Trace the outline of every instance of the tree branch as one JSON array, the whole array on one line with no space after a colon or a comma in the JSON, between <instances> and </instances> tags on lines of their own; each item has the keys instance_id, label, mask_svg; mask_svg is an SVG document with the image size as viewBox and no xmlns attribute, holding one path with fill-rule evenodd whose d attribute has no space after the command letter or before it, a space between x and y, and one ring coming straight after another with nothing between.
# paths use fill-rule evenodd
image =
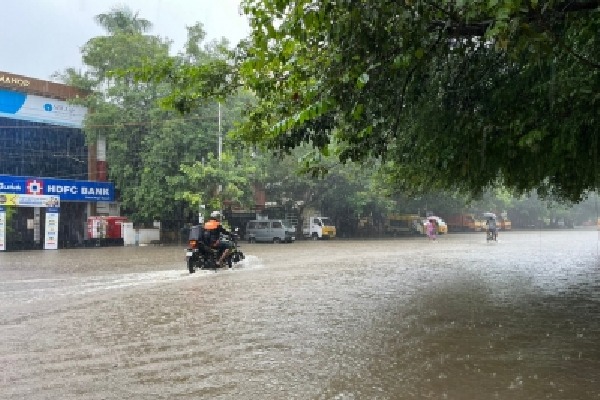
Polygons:
<instances>
[{"instance_id":1,"label":"tree branch","mask_svg":"<svg viewBox=\"0 0 600 400\"><path fill-rule=\"evenodd\" d=\"M439 20L441 21L434 21L431 25L432 30L441 28L445 29L448 34L453 37L460 37L483 36L489 27L493 24L493 20L487 20L470 23L453 22L448 25L448 21ZM562 14L574 12L592 11L600 8L600 0L589 0L585 1L567 0L557 5L551 10L545 10L544 12L552 11L557 14ZM526 14L525 21L533 21L538 13L530 12Z\"/></svg>"},{"instance_id":2,"label":"tree branch","mask_svg":"<svg viewBox=\"0 0 600 400\"><path fill-rule=\"evenodd\" d=\"M600 0L591 0L583 1L571 0L567 0L562 3L556 6L556 10L560 12L570 12L585 11L589 11L594 10L600 7Z\"/></svg>"}]
</instances>

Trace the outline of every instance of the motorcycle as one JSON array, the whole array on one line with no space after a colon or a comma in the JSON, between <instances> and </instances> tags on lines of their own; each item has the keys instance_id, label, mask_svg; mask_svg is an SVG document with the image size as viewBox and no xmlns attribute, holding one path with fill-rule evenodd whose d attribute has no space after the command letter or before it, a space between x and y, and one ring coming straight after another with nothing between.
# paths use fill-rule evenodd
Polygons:
<instances>
[{"instance_id":1,"label":"motorcycle","mask_svg":"<svg viewBox=\"0 0 600 400\"><path fill-rule=\"evenodd\" d=\"M493 241L497 241L497 233L495 230L491 229L487 229L486 232L486 241L488 242Z\"/></svg>"},{"instance_id":2,"label":"motorcycle","mask_svg":"<svg viewBox=\"0 0 600 400\"><path fill-rule=\"evenodd\" d=\"M487 212L482 214L485 220L486 234L486 242L497 241L497 237L498 233L496 221L496 213Z\"/></svg>"},{"instance_id":3,"label":"motorcycle","mask_svg":"<svg viewBox=\"0 0 600 400\"><path fill-rule=\"evenodd\" d=\"M188 245L186 251L186 262L188 270L190 274L194 273L198 270L211 269L215 271L221 267L218 262L222 254L220 250L213 248L206 244L204 236L204 229L200 225L191 227L188 240ZM237 243L239 239L237 229L230 235L221 235L220 241L228 243L231 250L230 254L225 259L225 266L232 268L234 263L238 263L245 258L243 252L239 250Z\"/></svg>"}]
</instances>

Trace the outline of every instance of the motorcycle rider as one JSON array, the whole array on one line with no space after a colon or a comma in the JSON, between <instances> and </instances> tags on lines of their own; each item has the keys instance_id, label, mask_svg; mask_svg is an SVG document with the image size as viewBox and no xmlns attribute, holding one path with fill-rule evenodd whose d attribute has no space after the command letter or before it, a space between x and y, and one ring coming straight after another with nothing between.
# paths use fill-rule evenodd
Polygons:
<instances>
[{"instance_id":1,"label":"motorcycle rider","mask_svg":"<svg viewBox=\"0 0 600 400\"><path fill-rule=\"evenodd\" d=\"M493 240L497 240L498 230L497 223L495 218L491 216L489 216L486 222L486 230L492 233Z\"/></svg>"},{"instance_id":2,"label":"motorcycle rider","mask_svg":"<svg viewBox=\"0 0 600 400\"><path fill-rule=\"evenodd\" d=\"M210 218L204 225L204 230L208 232L209 235L210 247L217 249L221 255L218 261L218 265L224 266L224 262L229 254L231 253L231 246L226 242L221 241L220 238L221 234L230 235L230 234L222 225L220 221L221 219L221 213L218 211L214 211L210 214Z\"/></svg>"}]
</instances>

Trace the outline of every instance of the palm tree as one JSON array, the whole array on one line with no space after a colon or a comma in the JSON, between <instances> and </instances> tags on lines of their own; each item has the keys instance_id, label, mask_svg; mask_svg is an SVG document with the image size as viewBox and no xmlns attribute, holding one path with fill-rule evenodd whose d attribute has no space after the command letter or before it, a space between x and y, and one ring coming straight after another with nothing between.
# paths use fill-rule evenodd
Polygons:
<instances>
[{"instance_id":1,"label":"palm tree","mask_svg":"<svg viewBox=\"0 0 600 400\"><path fill-rule=\"evenodd\" d=\"M150 21L138 17L138 12L134 13L126 6L112 8L110 12L97 15L95 18L96 22L104 28L109 34L113 35L117 33L136 34L141 34L146 32L152 28L152 24Z\"/></svg>"}]
</instances>

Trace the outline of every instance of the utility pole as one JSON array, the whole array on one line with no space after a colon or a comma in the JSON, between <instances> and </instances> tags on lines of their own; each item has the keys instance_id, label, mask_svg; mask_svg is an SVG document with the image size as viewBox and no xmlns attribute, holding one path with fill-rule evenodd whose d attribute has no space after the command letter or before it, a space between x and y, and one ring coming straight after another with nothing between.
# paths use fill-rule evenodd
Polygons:
<instances>
[{"instance_id":1,"label":"utility pole","mask_svg":"<svg viewBox=\"0 0 600 400\"><path fill-rule=\"evenodd\" d=\"M221 113L221 103L219 100L218 105L218 159L219 165L220 165L222 157L222 134ZM222 190L222 186L223 185L219 184L218 188L218 192L219 194Z\"/></svg>"},{"instance_id":2,"label":"utility pole","mask_svg":"<svg viewBox=\"0 0 600 400\"><path fill-rule=\"evenodd\" d=\"M222 158L222 149L223 141L222 134L221 113L221 103L219 100L218 107L218 161L220 162Z\"/></svg>"}]
</instances>

